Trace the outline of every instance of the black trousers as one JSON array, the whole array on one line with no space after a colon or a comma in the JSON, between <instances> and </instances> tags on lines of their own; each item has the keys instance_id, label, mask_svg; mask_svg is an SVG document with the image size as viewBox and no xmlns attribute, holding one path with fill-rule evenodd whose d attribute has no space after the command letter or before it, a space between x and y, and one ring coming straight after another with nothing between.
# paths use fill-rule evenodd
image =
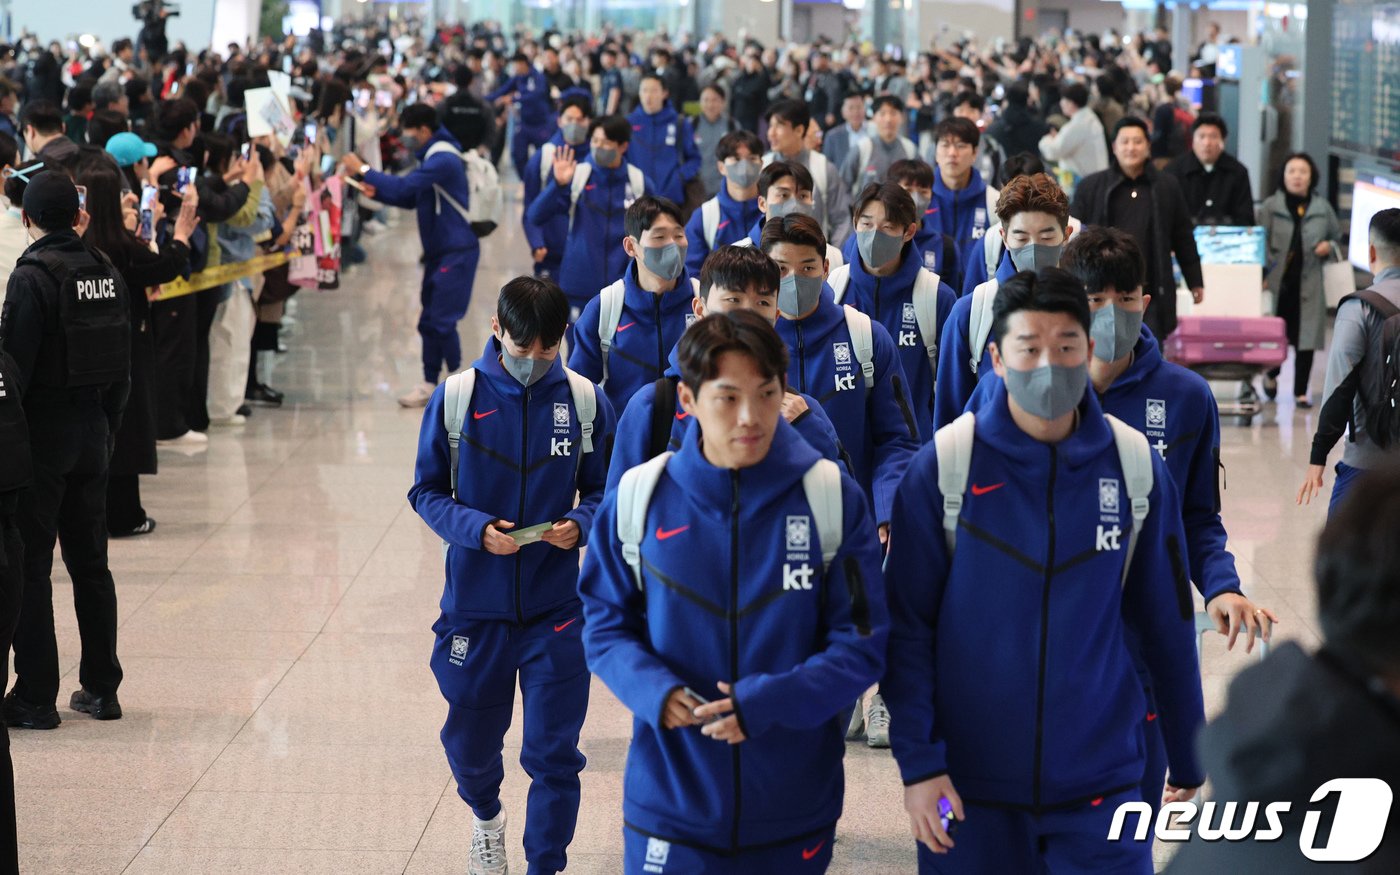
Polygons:
<instances>
[{"instance_id":1,"label":"black trousers","mask_svg":"<svg viewBox=\"0 0 1400 875\"><path fill-rule=\"evenodd\" d=\"M175 439L190 429L187 413L195 378L197 321L196 300L200 295L189 295L172 299L151 302L151 321L155 345L155 363L153 385L157 415L157 439Z\"/></svg>"},{"instance_id":2,"label":"black trousers","mask_svg":"<svg viewBox=\"0 0 1400 875\"><path fill-rule=\"evenodd\" d=\"M207 431L210 424L207 407L210 354L209 336L219 303L220 289L211 289L194 294L196 323L194 368L186 414L186 418L190 428L199 431Z\"/></svg>"},{"instance_id":3,"label":"black trousers","mask_svg":"<svg viewBox=\"0 0 1400 875\"><path fill-rule=\"evenodd\" d=\"M0 655L3 671L0 680L7 689L9 678L9 652L20 610L23 587L23 542L13 513L18 503L18 495L0 495ZM7 730L0 724L0 873L18 873L16 814L13 768Z\"/></svg>"},{"instance_id":4,"label":"black trousers","mask_svg":"<svg viewBox=\"0 0 1400 875\"><path fill-rule=\"evenodd\" d=\"M117 603L113 579L108 566L108 535L106 523L106 494L110 446L108 420L97 402L56 401L28 408L34 467L33 484L20 497L17 519L24 546L24 587L18 627L14 637L16 695L27 702L40 705L56 704L60 678L52 599L52 571L54 547L57 540L74 589L74 603L82 649L79 677L81 687L100 697L115 693L123 675L116 653Z\"/></svg>"},{"instance_id":5,"label":"black trousers","mask_svg":"<svg viewBox=\"0 0 1400 875\"><path fill-rule=\"evenodd\" d=\"M148 517L141 502L139 474L123 475L109 474L107 488L107 531L112 534L121 534L129 532L142 525Z\"/></svg>"}]
</instances>

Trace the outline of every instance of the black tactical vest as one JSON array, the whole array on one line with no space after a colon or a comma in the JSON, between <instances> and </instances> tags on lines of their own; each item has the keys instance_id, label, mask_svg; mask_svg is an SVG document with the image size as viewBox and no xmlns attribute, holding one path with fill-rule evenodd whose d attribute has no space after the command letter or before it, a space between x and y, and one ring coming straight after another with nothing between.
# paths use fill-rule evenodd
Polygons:
<instances>
[{"instance_id":1,"label":"black tactical vest","mask_svg":"<svg viewBox=\"0 0 1400 875\"><path fill-rule=\"evenodd\" d=\"M56 349L42 351L34 382L55 388L74 388L110 385L127 379L130 367L130 313L126 287L118 272L100 251L85 246L86 253L46 249L24 255L16 265L33 264L45 270L58 286L58 316L65 349L61 353Z\"/></svg>"}]
</instances>

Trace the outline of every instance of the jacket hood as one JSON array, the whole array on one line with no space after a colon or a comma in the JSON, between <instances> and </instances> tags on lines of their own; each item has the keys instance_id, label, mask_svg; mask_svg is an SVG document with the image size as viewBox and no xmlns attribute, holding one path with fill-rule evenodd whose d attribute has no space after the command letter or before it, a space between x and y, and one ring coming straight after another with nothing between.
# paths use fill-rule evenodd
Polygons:
<instances>
[{"instance_id":1,"label":"jacket hood","mask_svg":"<svg viewBox=\"0 0 1400 875\"><path fill-rule=\"evenodd\" d=\"M444 127L439 126L434 132L432 136L428 142L420 146L415 153L417 158L421 163L426 157L427 153L432 146L439 142L444 142L450 145L459 152L461 151L461 145L451 133Z\"/></svg>"},{"instance_id":2,"label":"jacket hood","mask_svg":"<svg viewBox=\"0 0 1400 875\"><path fill-rule=\"evenodd\" d=\"M1134 348L1134 358L1128 369L1110 386L1107 394L1134 391L1142 382L1150 377L1163 362L1159 344L1149 328L1145 324L1140 327L1140 337Z\"/></svg>"},{"instance_id":3,"label":"jacket hood","mask_svg":"<svg viewBox=\"0 0 1400 875\"><path fill-rule=\"evenodd\" d=\"M639 105L631 117L634 123L640 122L644 124L657 125L675 122L680 117L668 100L659 111L653 114L647 113Z\"/></svg>"},{"instance_id":4,"label":"jacket hood","mask_svg":"<svg viewBox=\"0 0 1400 875\"><path fill-rule=\"evenodd\" d=\"M760 507L786 496L800 482L803 476L821 457L798 433L795 429L780 416L776 427L772 444L766 457L756 465L737 470L747 504L752 507ZM678 483L684 484L687 494L693 502L709 513L725 516L729 513L733 496L733 470L715 467L703 455L701 444L704 438L698 422L687 430L682 447L667 465L667 473Z\"/></svg>"},{"instance_id":5,"label":"jacket hood","mask_svg":"<svg viewBox=\"0 0 1400 875\"><path fill-rule=\"evenodd\" d=\"M817 308L809 315L799 320L793 320L780 315L775 328L788 345L790 350L796 347L797 327L800 323L804 339L808 343L819 342L845 323L845 312L843 306L834 301L834 292L828 284L824 283Z\"/></svg>"},{"instance_id":6,"label":"jacket hood","mask_svg":"<svg viewBox=\"0 0 1400 875\"><path fill-rule=\"evenodd\" d=\"M971 177L968 185L960 190L954 191L946 187L942 180L940 171L935 167L934 197L950 200L959 206L976 203L980 200L985 200L986 184L978 170L974 167L971 171Z\"/></svg>"},{"instance_id":7,"label":"jacket hood","mask_svg":"<svg viewBox=\"0 0 1400 875\"><path fill-rule=\"evenodd\" d=\"M659 294L647 291L638 284L636 259L632 259L623 275L624 291L624 303L627 308L647 312L654 308L656 299L661 298L663 311L668 313L676 309L683 303L688 311L690 300L694 295L689 273L683 268L674 288Z\"/></svg>"}]
</instances>

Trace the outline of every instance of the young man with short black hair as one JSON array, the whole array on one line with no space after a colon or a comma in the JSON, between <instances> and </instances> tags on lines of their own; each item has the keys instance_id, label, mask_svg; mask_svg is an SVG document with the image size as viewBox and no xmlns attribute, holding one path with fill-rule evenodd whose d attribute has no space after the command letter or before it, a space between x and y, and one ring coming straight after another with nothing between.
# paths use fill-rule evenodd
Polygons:
<instances>
[{"instance_id":1,"label":"young man with short black hair","mask_svg":"<svg viewBox=\"0 0 1400 875\"><path fill-rule=\"evenodd\" d=\"M687 238L690 242L687 266L693 274L698 274L707 256L720 247L740 241L763 216L758 204L760 179L762 174L762 143L755 134L742 130L729 132L720 138L714 150L715 162L720 179L718 192L691 215L686 226Z\"/></svg>"},{"instance_id":2,"label":"young man with short black hair","mask_svg":"<svg viewBox=\"0 0 1400 875\"><path fill-rule=\"evenodd\" d=\"M558 278L569 229L569 216L563 212L555 212L539 225L531 220L528 206L533 203L552 178L555 153L563 146L573 149L574 161L586 160L589 153L589 137L592 115L591 101L581 96L572 96L561 101L557 115L558 129L531 157L522 176L526 209L522 211L522 226L535 264L534 275Z\"/></svg>"},{"instance_id":3,"label":"young man with short black hair","mask_svg":"<svg viewBox=\"0 0 1400 875\"><path fill-rule=\"evenodd\" d=\"M872 104L874 136L863 138L850 151L841 169L842 177L854 197L869 184L886 180L890 167L897 161L915 159L918 153L914 142L900 133L907 114L897 98L887 94L876 98Z\"/></svg>"},{"instance_id":4,"label":"young man with short black hair","mask_svg":"<svg viewBox=\"0 0 1400 875\"><path fill-rule=\"evenodd\" d=\"M640 104L627 118L632 128L630 158L656 185L655 194L682 205L685 201L685 186L700 173L700 155L696 147L693 128L689 119L679 115L669 101L671 95L662 76L656 72L642 75L639 92Z\"/></svg>"},{"instance_id":5,"label":"young man with short black hair","mask_svg":"<svg viewBox=\"0 0 1400 875\"><path fill-rule=\"evenodd\" d=\"M932 199L934 183L934 170L927 162L917 159L897 161L889 167L887 181L895 183L909 193L914 202L920 225L913 242L922 254L922 263L925 268L938 274L956 290L962 273L961 264L954 239L942 231L938 206ZM842 251L846 263L855 258L854 238L849 238Z\"/></svg>"},{"instance_id":6,"label":"young man with short black hair","mask_svg":"<svg viewBox=\"0 0 1400 875\"><path fill-rule=\"evenodd\" d=\"M807 168L801 164L776 161L766 165L759 176L757 205L760 213L758 219L748 231L748 236L735 242L739 246L759 246L763 228L769 218L781 218L788 215L805 215L816 218L812 176ZM833 269L845 262L840 250L828 243L827 256Z\"/></svg>"},{"instance_id":7,"label":"young man with short black hair","mask_svg":"<svg viewBox=\"0 0 1400 875\"><path fill-rule=\"evenodd\" d=\"M933 133L934 153L932 163L936 168L933 198L939 208L939 221L942 232L954 238L961 264L967 264L973 243L984 235L991 224L998 193L982 176L974 165L981 137L977 126L967 119L954 116L939 122Z\"/></svg>"},{"instance_id":8,"label":"young man with short black hair","mask_svg":"<svg viewBox=\"0 0 1400 875\"><path fill-rule=\"evenodd\" d=\"M838 303L849 304L884 325L896 344L922 442L932 438L934 392L941 332L957 298L953 291L939 276L923 267L923 257L912 242L920 225L912 198L903 188L892 182L870 184L859 196L852 211L858 254L846 265L831 271L828 281Z\"/></svg>"},{"instance_id":9,"label":"young man with short black hair","mask_svg":"<svg viewBox=\"0 0 1400 875\"><path fill-rule=\"evenodd\" d=\"M625 117L609 116L592 120L589 129L589 153L581 160L568 145L555 148L552 175L527 210L527 221L543 226L558 216L567 216L567 233L558 275L575 317L603 286L625 273L630 258L622 243L627 234L625 219L628 208L641 196L655 192L655 184L628 160L632 127Z\"/></svg>"},{"instance_id":10,"label":"young man with short black hair","mask_svg":"<svg viewBox=\"0 0 1400 875\"><path fill-rule=\"evenodd\" d=\"M684 335L678 350L681 404L700 426L688 430L682 448L630 470L600 508L579 584L588 665L635 715L623 789L624 872L820 873L827 870L843 801L842 730L837 713L872 683L883 666L886 614L879 574L879 550L861 488L804 442L783 419L788 350L763 315L742 310L708 316Z\"/></svg>"},{"instance_id":11,"label":"young man with short black hair","mask_svg":"<svg viewBox=\"0 0 1400 875\"><path fill-rule=\"evenodd\" d=\"M476 875L503 875L507 871L505 843L506 815L498 799L503 778L502 743L512 720L513 700L518 681L523 703L523 741L519 760L532 779L523 839L531 874L563 871L577 820L584 757L577 746L587 707L590 679L583 660L581 611L576 588L579 556L604 489L614 418L611 406L596 385L564 368L558 352L570 312L563 292L551 280L520 276L503 286L484 353L470 368L435 389L424 413L410 504L444 543L446 579L430 665L449 707L441 738L461 797L473 810L473 832L468 870Z\"/></svg>"},{"instance_id":12,"label":"young man with short black hair","mask_svg":"<svg viewBox=\"0 0 1400 875\"><path fill-rule=\"evenodd\" d=\"M803 165L812 174L815 214L829 240L838 247L850 235L850 191L840 174L840 169L819 152L809 150L807 143L809 130L815 122L807 104L794 98L775 101L767 110L769 151L762 159L765 165L778 161Z\"/></svg>"},{"instance_id":13,"label":"young man with short black hair","mask_svg":"<svg viewBox=\"0 0 1400 875\"><path fill-rule=\"evenodd\" d=\"M992 350L998 380L987 403L941 430L917 455L896 495L885 577L893 627L882 691L891 713L891 743L902 777L921 873L1072 871L1152 872L1150 844L1106 840L1117 806L1139 799L1145 764L1142 723L1147 707L1126 639L1135 635L1149 668L1172 772L1166 798L1188 801L1205 780L1192 745L1204 717L1180 510L1167 466L1132 428L1104 415L1088 382L1091 320L1081 281L1056 267L1011 277L996 298Z\"/></svg>"},{"instance_id":14,"label":"young man with short black hair","mask_svg":"<svg viewBox=\"0 0 1400 875\"><path fill-rule=\"evenodd\" d=\"M639 198L626 210L624 249L630 260L618 280L600 290L585 306L574 327L569 367L597 382L607 394L615 410L623 412L637 390L661 377L667 368L667 355L694 318L690 303L695 291L685 267L687 243L679 206L667 199L649 195Z\"/></svg>"},{"instance_id":15,"label":"young man with short black hair","mask_svg":"<svg viewBox=\"0 0 1400 875\"><path fill-rule=\"evenodd\" d=\"M619 420L607 486L611 492L626 471L667 450L679 449L694 419L682 407L677 393L680 377L678 347L670 352L668 368L662 377L650 385L643 385L633 396ZM778 266L760 248L730 245L714 250L700 269L697 291L691 303L695 319L701 320L710 315L744 309L759 313L775 324L778 318L777 297L780 276ZM788 390L783 402L782 416L814 448L826 458L842 461L842 451L834 428L823 407L811 396Z\"/></svg>"},{"instance_id":16,"label":"young man with short black hair","mask_svg":"<svg viewBox=\"0 0 1400 875\"><path fill-rule=\"evenodd\" d=\"M797 391L809 394L821 401L850 459L852 474L866 491L883 542L888 535L889 509L896 487L919 441L918 426L896 343L882 323L853 308L837 304L826 281L832 268L825 255L827 244L816 221L809 216L791 215L765 223L760 247L779 265L781 276L777 305L782 317L776 327L791 352L787 381Z\"/></svg>"}]
</instances>

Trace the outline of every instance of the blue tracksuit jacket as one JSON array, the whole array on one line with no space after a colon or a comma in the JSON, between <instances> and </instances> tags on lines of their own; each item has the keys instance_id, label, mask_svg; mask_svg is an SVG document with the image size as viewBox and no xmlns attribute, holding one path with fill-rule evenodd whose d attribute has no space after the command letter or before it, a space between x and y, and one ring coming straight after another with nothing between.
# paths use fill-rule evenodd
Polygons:
<instances>
[{"instance_id":1,"label":"blue tracksuit jacket","mask_svg":"<svg viewBox=\"0 0 1400 875\"><path fill-rule=\"evenodd\" d=\"M936 225L930 225L926 220L914 237L913 244L919 252L923 267L935 273L956 292L958 287L959 273L955 248L951 243L951 238L946 237ZM852 263L858 259L858 242L854 232L842 246L841 251L846 264ZM937 209L932 205L931 210Z\"/></svg>"},{"instance_id":2,"label":"blue tracksuit jacket","mask_svg":"<svg viewBox=\"0 0 1400 875\"><path fill-rule=\"evenodd\" d=\"M567 234L558 277L571 305L580 309L606 285L624 273L629 261L621 243L626 234L624 218L626 209L636 198L655 191L655 185L647 178L644 192L630 191L626 162L613 169L599 168L590 155L586 162L592 166L589 178L576 206L571 228L569 220L571 188L559 185L552 177L528 208L527 220L537 225L546 225L556 216L563 215Z\"/></svg>"},{"instance_id":3,"label":"blue tracksuit jacket","mask_svg":"<svg viewBox=\"0 0 1400 875\"><path fill-rule=\"evenodd\" d=\"M757 198L747 201L736 201L728 194L727 185L722 183L716 198L720 205L720 219L716 231L714 249L740 241L749 235L749 229L758 223L762 216L757 206ZM688 244L687 267L691 274L698 277L705 258L713 251L706 241L704 233L702 209L697 209L690 217L685 229Z\"/></svg>"},{"instance_id":4,"label":"blue tracksuit jacket","mask_svg":"<svg viewBox=\"0 0 1400 875\"><path fill-rule=\"evenodd\" d=\"M947 320L943 324L934 407L934 428L940 428L953 420L964 411L980 379L993 373L990 354L987 348L982 349L979 365L975 375L970 366L971 355L969 334L972 296L966 295L957 299ZM1008 258L998 269L997 281L1004 282L1016 274ZM988 345L995 340L989 336Z\"/></svg>"},{"instance_id":5,"label":"blue tracksuit jacket","mask_svg":"<svg viewBox=\"0 0 1400 875\"><path fill-rule=\"evenodd\" d=\"M935 377L913 310L913 286L918 272L923 269L922 254L914 246L907 246L904 260L898 272L889 277L877 277L867 272L859 256L848 263L850 280L843 301L879 321L896 341L914 415L922 442L932 438L932 429ZM941 332L956 299L955 292L944 282L940 282L937 297L937 330Z\"/></svg>"},{"instance_id":6,"label":"blue tracksuit jacket","mask_svg":"<svg viewBox=\"0 0 1400 875\"><path fill-rule=\"evenodd\" d=\"M494 520L510 520L519 528L567 518L578 522L583 547L606 482L609 446L616 422L605 394L595 388L594 452L581 455L581 430L562 362L557 360L545 377L527 390L501 367L497 342L493 337L473 366L478 372L459 448L458 501L451 496L448 437L443 422L444 386L438 386L424 411L414 482L408 496L411 506L448 545L442 611L449 621L498 618L524 624L576 601L578 552L540 543L525 545L515 555L499 556L482 549L483 530Z\"/></svg>"},{"instance_id":7,"label":"blue tracksuit jacket","mask_svg":"<svg viewBox=\"0 0 1400 875\"><path fill-rule=\"evenodd\" d=\"M972 245L998 220L987 207L987 186L979 172L974 167L969 185L958 191L949 190L942 181L940 171L935 166L935 180L931 204L937 204L938 210L936 214L941 232L954 238L960 262L966 272L973 256Z\"/></svg>"},{"instance_id":8,"label":"blue tracksuit jacket","mask_svg":"<svg viewBox=\"0 0 1400 875\"><path fill-rule=\"evenodd\" d=\"M967 296L980 284L988 280L985 258L986 235L973 242L969 250L969 260L963 269L963 278L960 289L960 296ZM998 265L999 276L1002 266L1009 263L1010 259L1008 250L1003 246L1002 255Z\"/></svg>"},{"instance_id":9,"label":"blue tracksuit jacket","mask_svg":"<svg viewBox=\"0 0 1400 875\"><path fill-rule=\"evenodd\" d=\"M629 262L623 275L625 287L624 303L608 360L608 375L604 384L599 325L600 298L595 296L585 307L574 327L574 345L569 357L569 367L600 384L616 411L623 411L634 394L663 375L667 368L669 354L685 330L695 319L691 305L694 294L689 274L683 273L672 290L658 295L641 289L637 284L635 264Z\"/></svg>"},{"instance_id":10,"label":"blue tracksuit jacket","mask_svg":"<svg viewBox=\"0 0 1400 875\"><path fill-rule=\"evenodd\" d=\"M818 309L804 319L795 321L780 317L775 327L790 349L789 388L816 398L826 411L849 458L855 478L865 490L878 524L887 522L895 490L919 441L918 429L895 342L881 323L872 319L874 387L868 392L851 343L843 308L834 303L831 287L824 285Z\"/></svg>"},{"instance_id":11,"label":"blue tracksuit jacket","mask_svg":"<svg viewBox=\"0 0 1400 875\"><path fill-rule=\"evenodd\" d=\"M946 548L934 445L922 448L897 492L885 573L892 622L887 671L880 688L891 713L891 744L905 784L947 773L964 800L1041 812L1138 787L1143 777L1145 697L1124 637L1129 628L1147 645L1142 650L1151 674L1174 784L1194 787L1205 780L1192 743L1204 720L1180 507L1165 464L1156 456L1149 512L1125 588L1119 585L1132 516L1112 435L1094 394L1086 389L1077 431L1056 446L1037 442L1011 420L1004 386L996 380L996 391L978 413L969 482L953 557Z\"/></svg>"},{"instance_id":12,"label":"blue tracksuit jacket","mask_svg":"<svg viewBox=\"0 0 1400 875\"><path fill-rule=\"evenodd\" d=\"M1157 340L1144 324L1131 365L1099 399L1102 409L1144 433L1160 456L1165 460L1182 508L1191 577L1206 602L1223 593L1243 593L1233 555L1227 550L1227 535L1220 516L1219 477L1220 470L1219 451L1220 434L1218 408L1208 383L1193 371L1163 360ZM977 410L994 395L994 385L1002 381L994 376L979 383L967 408Z\"/></svg>"},{"instance_id":13,"label":"blue tracksuit jacket","mask_svg":"<svg viewBox=\"0 0 1400 875\"><path fill-rule=\"evenodd\" d=\"M542 270L557 278L567 241L569 224L567 211L552 213L541 225L531 221L528 206L536 200L543 189L541 178L542 169L547 172L547 177L552 177L552 169L541 167L544 150L536 150L529 160L524 175L524 203L527 207L522 213L522 226L530 251L544 246L548 251L544 260L537 267L537 274ZM589 153L589 144L586 140L582 145L572 147L579 162L585 161ZM556 150L565 145L562 132L557 131L548 141Z\"/></svg>"},{"instance_id":14,"label":"blue tracksuit jacket","mask_svg":"<svg viewBox=\"0 0 1400 875\"><path fill-rule=\"evenodd\" d=\"M655 407L656 384L654 380L636 392L619 420L609 469L607 489L611 492L626 471L650 458L652 418ZM813 397L802 395L809 410L791 424L801 437L824 457L834 461L845 462L835 429L823 408ZM680 448L692 423L692 417L683 411L677 396L672 422L669 446L673 451ZM680 377L677 350L673 346L665 376L676 379Z\"/></svg>"},{"instance_id":15,"label":"blue tracksuit jacket","mask_svg":"<svg viewBox=\"0 0 1400 875\"><path fill-rule=\"evenodd\" d=\"M374 170L367 171L364 180L376 188L375 199L387 205L402 208L416 208L420 238L426 263L433 264L446 260L463 250L479 248L478 239L467 222L451 204L439 197L434 185L439 186L465 209L470 207L470 194L463 161L451 153L439 153L425 160L429 147L440 141L447 142L460 151L460 145L445 128L438 128L430 141L415 153L421 165L402 177Z\"/></svg>"},{"instance_id":16,"label":"blue tracksuit jacket","mask_svg":"<svg viewBox=\"0 0 1400 875\"><path fill-rule=\"evenodd\" d=\"M538 131L547 127L554 114L549 85L543 72L532 67L524 76L512 76L485 97L488 102L492 102L508 94L515 94L515 101L519 108L519 122L521 126L532 131Z\"/></svg>"},{"instance_id":17,"label":"blue tracksuit jacket","mask_svg":"<svg viewBox=\"0 0 1400 875\"><path fill-rule=\"evenodd\" d=\"M760 464L740 470L717 469L702 458L696 428L688 431L683 448L672 457L652 496L641 553L645 587L639 591L616 538L616 492L604 498L579 582L584 614L584 643L589 666L635 715L624 779L624 820L632 830L712 851L735 852L801 837L834 825L842 810L844 740L837 713L876 680L882 668L888 617L879 580L879 545L859 486L843 476L843 541L826 574L800 478L820 457L781 419L770 452ZM698 726L667 730L661 726L664 702L673 691L685 685L712 701L720 699L718 680L733 684L737 715L748 739L733 747L702 736Z\"/></svg>"},{"instance_id":18,"label":"blue tracksuit jacket","mask_svg":"<svg viewBox=\"0 0 1400 875\"><path fill-rule=\"evenodd\" d=\"M689 120L680 116L668 103L656 114L647 114L640 106L627 116L632 126L632 135L626 159L639 167L656 186L652 193L665 197L680 205L685 202L684 184L698 175L700 166L700 154L695 144L693 128Z\"/></svg>"}]
</instances>

